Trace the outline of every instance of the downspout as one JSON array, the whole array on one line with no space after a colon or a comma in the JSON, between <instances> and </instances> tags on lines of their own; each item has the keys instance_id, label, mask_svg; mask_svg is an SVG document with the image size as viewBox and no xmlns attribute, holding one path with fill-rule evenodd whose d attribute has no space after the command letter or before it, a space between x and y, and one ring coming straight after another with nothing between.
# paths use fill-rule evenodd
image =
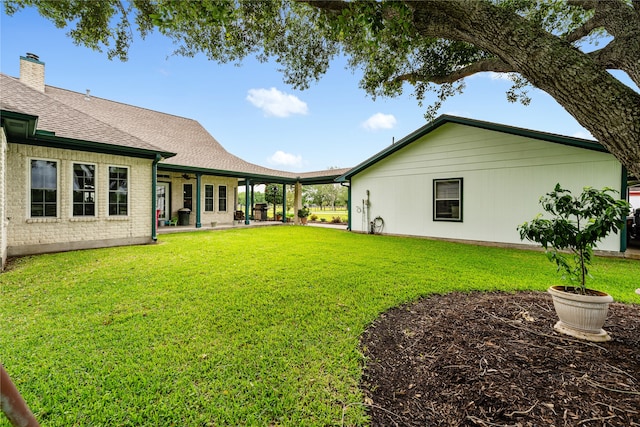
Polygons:
<instances>
[{"instance_id":1,"label":"downspout","mask_svg":"<svg viewBox=\"0 0 640 427\"><path fill-rule=\"evenodd\" d=\"M158 222L157 201L157 166L159 162L162 158L160 154L156 154L155 158L152 164L152 241L155 242L157 241L157 226Z\"/></svg>"},{"instance_id":2,"label":"downspout","mask_svg":"<svg viewBox=\"0 0 640 427\"><path fill-rule=\"evenodd\" d=\"M283 209L282 222L285 223L287 222L286 211L287 211L286 206L286 185L287 184L283 183L283 192L282 190L283 196Z\"/></svg>"},{"instance_id":3,"label":"downspout","mask_svg":"<svg viewBox=\"0 0 640 427\"><path fill-rule=\"evenodd\" d=\"M196 192L196 222L195 226L196 228L200 228L202 227L201 220L201 178L202 174L197 172L196 177L196 183L197 187Z\"/></svg>"},{"instance_id":4,"label":"downspout","mask_svg":"<svg viewBox=\"0 0 640 427\"><path fill-rule=\"evenodd\" d=\"M250 219L249 215L250 209L250 197L249 190L251 183L250 185L250 181L247 177L247 179L245 179L245 225L249 225L250 223Z\"/></svg>"},{"instance_id":5,"label":"downspout","mask_svg":"<svg viewBox=\"0 0 640 427\"><path fill-rule=\"evenodd\" d=\"M620 197L628 202L628 172L625 166L622 166L621 179L621 186ZM620 252L622 253L626 252L628 243L627 240L627 222L625 216L624 220L623 225L620 230Z\"/></svg>"}]
</instances>

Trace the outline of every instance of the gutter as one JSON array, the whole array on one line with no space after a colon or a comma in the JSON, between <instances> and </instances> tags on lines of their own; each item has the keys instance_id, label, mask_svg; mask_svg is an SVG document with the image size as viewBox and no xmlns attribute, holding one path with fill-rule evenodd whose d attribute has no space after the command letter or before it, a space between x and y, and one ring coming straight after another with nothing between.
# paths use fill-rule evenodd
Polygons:
<instances>
[{"instance_id":1,"label":"gutter","mask_svg":"<svg viewBox=\"0 0 640 427\"><path fill-rule=\"evenodd\" d=\"M157 227L158 223L157 216L158 215L157 210L157 167L158 163L162 160L162 156L160 154L156 154L155 158L152 165L152 178L151 176L152 184L152 200L152 207L151 211L152 215L152 240L154 243L157 242Z\"/></svg>"}]
</instances>

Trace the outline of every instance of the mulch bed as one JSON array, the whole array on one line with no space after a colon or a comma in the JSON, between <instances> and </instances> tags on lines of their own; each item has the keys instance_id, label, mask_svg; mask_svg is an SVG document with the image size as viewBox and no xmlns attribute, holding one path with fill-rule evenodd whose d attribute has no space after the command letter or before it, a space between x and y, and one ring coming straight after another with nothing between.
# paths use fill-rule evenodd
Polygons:
<instances>
[{"instance_id":1,"label":"mulch bed","mask_svg":"<svg viewBox=\"0 0 640 427\"><path fill-rule=\"evenodd\" d=\"M590 343L556 333L552 327L557 320L550 297L547 293L508 293L439 294L392 310L380 317L363 335L361 345L367 361L362 387L373 426L640 426L640 306L612 303L605 328L614 339L605 343Z\"/></svg>"}]
</instances>

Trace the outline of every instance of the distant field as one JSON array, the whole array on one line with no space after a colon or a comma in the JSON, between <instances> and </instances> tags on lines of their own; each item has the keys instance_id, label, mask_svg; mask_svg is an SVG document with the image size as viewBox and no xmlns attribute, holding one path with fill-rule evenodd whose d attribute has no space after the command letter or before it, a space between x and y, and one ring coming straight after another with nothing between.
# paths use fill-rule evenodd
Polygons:
<instances>
[{"instance_id":1,"label":"distant field","mask_svg":"<svg viewBox=\"0 0 640 427\"><path fill-rule=\"evenodd\" d=\"M347 222L348 216L348 212L346 209L342 210L311 210L310 219L312 214L318 216L317 221L321 221L323 217L327 222L329 222L335 217L340 217L343 222Z\"/></svg>"}]
</instances>

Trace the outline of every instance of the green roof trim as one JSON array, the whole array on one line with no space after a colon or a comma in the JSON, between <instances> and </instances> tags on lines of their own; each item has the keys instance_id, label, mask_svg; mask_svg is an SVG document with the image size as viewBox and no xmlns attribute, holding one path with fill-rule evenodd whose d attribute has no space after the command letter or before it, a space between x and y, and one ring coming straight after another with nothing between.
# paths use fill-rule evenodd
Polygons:
<instances>
[{"instance_id":1,"label":"green roof trim","mask_svg":"<svg viewBox=\"0 0 640 427\"><path fill-rule=\"evenodd\" d=\"M16 135L26 138L34 134L36 131L38 116L4 110L0 110L0 119L2 127L6 129L7 135L9 137Z\"/></svg>"},{"instance_id":2,"label":"green roof trim","mask_svg":"<svg viewBox=\"0 0 640 427\"><path fill-rule=\"evenodd\" d=\"M305 178L299 177L287 177L264 174L259 174L237 171L233 171L218 169L214 169L186 166L181 165L158 163L158 170L172 172L195 173L236 178L241 178L239 185L245 185L247 179L254 183L294 184L298 182L308 185L334 183L336 178L340 176L339 174L330 174L321 176Z\"/></svg>"},{"instance_id":3,"label":"green roof trim","mask_svg":"<svg viewBox=\"0 0 640 427\"><path fill-rule=\"evenodd\" d=\"M154 159L158 153L162 158L174 157L176 153L117 145L59 137L48 135L42 135L38 133L31 138L21 139L14 139L9 142L19 143L29 145L41 146L82 151L142 158L147 158Z\"/></svg>"},{"instance_id":4,"label":"green roof trim","mask_svg":"<svg viewBox=\"0 0 640 427\"><path fill-rule=\"evenodd\" d=\"M478 120L448 115L442 115L415 131L356 166L335 180L341 182L347 181L353 176L380 161L413 142L443 125L449 123L459 124L519 136L565 145L601 152L609 153L607 149L596 141L588 140L560 135L546 132L537 131Z\"/></svg>"}]
</instances>

